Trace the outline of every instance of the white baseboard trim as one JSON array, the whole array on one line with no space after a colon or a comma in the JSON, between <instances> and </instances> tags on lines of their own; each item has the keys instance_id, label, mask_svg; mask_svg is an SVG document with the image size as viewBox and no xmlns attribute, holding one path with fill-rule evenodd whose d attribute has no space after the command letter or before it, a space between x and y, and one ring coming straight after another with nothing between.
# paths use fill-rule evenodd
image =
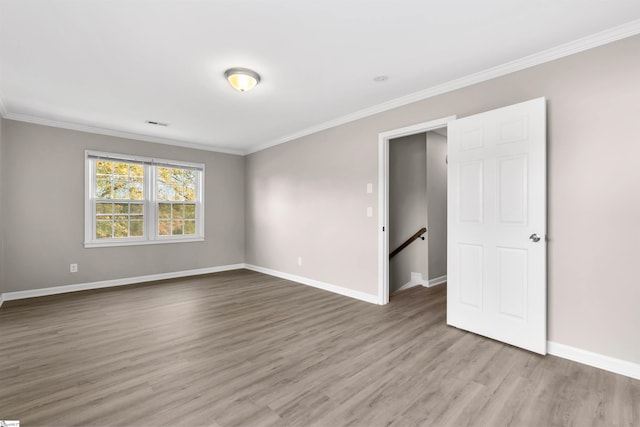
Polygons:
<instances>
[{"instance_id":1,"label":"white baseboard trim","mask_svg":"<svg viewBox=\"0 0 640 427\"><path fill-rule=\"evenodd\" d=\"M410 281L403 285L399 288L392 293L395 293L399 292L413 287L422 285L422 283L412 280L410 280Z\"/></svg>"},{"instance_id":2,"label":"white baseboard trim","mask_svg":"<svg viewBox=\"0 0 640 427\"><path fill-rule=\"evenodd\" d=\"M410 288L421 285L421 286L428 287L428 282L423 279L422 273L418 272L411 272L410 277L410 281L409 281L393 292L394 294L398 292L403 291Z\"/></svg>"},{"instance_id":3,"label":"white baseboard trim","mask_svg":"<svg viewBox=\"0 0 640 427\"><path fill-rule=\"evenodd\" d=\"M127 285L152 281L169 279L183 277L220 272L241 269L245 267L244 263L229 265L188 270L125 278L100 281L69 285L21 291L8 292L0 295L0 301L6 301L37 297L80 291Z\"/></svg>"},{"instance_id":4,"label":"white baseboard trim","mask_svg":"<svg viewBox=\"0 0 640 427\"><path fill-rule=\"evenodd\" d=\"M379 300L378 296L354 290L304 277L291 274L270 269L250 264L244 264L246 269L292 281L324 290L346 296L370 303L375 304L379 304Z\"/></svg>"},{"instance_id":5,"label":"white baseboard trim","mask_svg":"<svg viewBox=\"0 0 640 427\"><path fill-rule=\"evenodd\" d=\"M0 307L1 307L4 301L3 294L0 294Z\"/></svg>"},{"instance_id":6,"label":"white baseboard trim","mask_svg":"<svg viewBox=\"0 0 640 427\"><path fill-rule=\"evenodd\" d=\"M594 367L636 379L640 379L640 364L635 363L611 357L550 341L547 341L547 353L556 356Z\"/></svg>"},{"instance_id":7,"label":"white baseboard trim","mask_svg":"<svg viewBox=\"0 0 640 427\"><path fill-rule=\"evenodd\" d=\"M436 286L447 282L447 275L445 275L432 279L429 280L427 285L425 286L429 287Z\"/></svg>"},{"instance_id":8,"label":"white baseboard trim","mask_svg":"<svg viewBox=\"0 0 640 427\"><path fill-rule=\"evenodd\" d=\"M401 286L400 288L394 291L394 293L398 292L403 291L412 287L420 285L424 287L431 287L446 283L447 279L446 275L431 279L427 281L423 279L422 273L412 272L410 281Z\"/></svg>"}]
</instances>

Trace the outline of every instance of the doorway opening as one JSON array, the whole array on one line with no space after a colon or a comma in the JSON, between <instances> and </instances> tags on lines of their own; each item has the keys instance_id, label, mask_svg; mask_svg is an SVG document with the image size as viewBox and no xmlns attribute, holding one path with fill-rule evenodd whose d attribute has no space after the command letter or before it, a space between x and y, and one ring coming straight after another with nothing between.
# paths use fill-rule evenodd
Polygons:
<instances>
[{"instance_id":1,"label":"doorway opening","mask_svg":"<svg viewBox=\"0 0 640 427\"><path fill-rule=\"evenodd\" d=\"M379 186L380 190L379 207L380 216L379 253L379 304L388 304L391 293L416 285L431 286L446 281L446 242L447 238L446 225L446 125L457 117L452 116L379 134ZM396 250L392 261L388 258L392 250ZM405 246L400 252L395 249ZM419 237L427 237L423 242Z\"/></svg>"},{"instance_id":2,"label":"doorway opening","mask_svg":"<svg viewBox=\"0 0 640 427\"><path fill-rule=\"evenodd\" d=\"M389 156L389 247L391 251L389 258L389 286L390 298L396 293L418 285L429 287L446 282L447 208L447 143L446 128L390 139Z\"/></svg>"}]
</instances>

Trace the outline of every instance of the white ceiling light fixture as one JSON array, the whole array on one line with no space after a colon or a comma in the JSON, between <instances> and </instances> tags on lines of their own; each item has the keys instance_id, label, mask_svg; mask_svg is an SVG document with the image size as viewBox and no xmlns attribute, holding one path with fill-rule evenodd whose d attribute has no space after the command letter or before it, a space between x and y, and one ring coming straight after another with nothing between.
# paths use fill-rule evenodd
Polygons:
<instances>
[{"instance_id":1,"label":"white ceiling light fixture","mask_svg":"<svg viewBox=\"0 0 640 427\"><path fill-rule=\"evenodd\" d=\"M224 74L230 85L235 89L241 92L245 92L251 90L259 83L261 79L259 74L252 70L245 68L236 67L226 70Z\"/></svg>"}]
</instances>

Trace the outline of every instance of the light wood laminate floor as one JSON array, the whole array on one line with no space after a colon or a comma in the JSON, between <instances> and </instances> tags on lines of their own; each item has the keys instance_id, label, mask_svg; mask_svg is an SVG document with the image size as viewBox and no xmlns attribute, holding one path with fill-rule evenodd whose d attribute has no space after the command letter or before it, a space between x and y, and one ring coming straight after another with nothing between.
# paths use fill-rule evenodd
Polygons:
<instances>
[{"instance_id":1,"label":"light wood laminate floor","mask_svg":"<svg viewBox=\"0 0 640 427\"><path fill-rule=\"evenodd\" d=\"M445 325L446 287L428 288L417 287L400 293L386 306L377 306L247 270L240 270L184 279L11 302L0 308L0 419L19 419L22 425L79 426L448 426L640 426L640 381L635 380L551 356L543 357Z\"/></svg>"}]
</instances>

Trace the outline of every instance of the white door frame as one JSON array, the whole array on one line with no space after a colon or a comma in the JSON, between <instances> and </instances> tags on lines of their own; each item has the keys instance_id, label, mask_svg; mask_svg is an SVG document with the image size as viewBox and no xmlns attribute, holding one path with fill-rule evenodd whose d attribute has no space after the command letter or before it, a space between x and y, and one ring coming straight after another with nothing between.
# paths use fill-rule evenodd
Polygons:
<instances>
[{"instance_id":1,"label":"white door frame","mask_svg":"<svg viewBox=\"0 0 640 427\"><path fill-rule=\"evenodd\" d=\"M389 141L393 139L439 129L446 127L448 123L456 119L455 115L414 125L379 133L378 140L379 162L378 169L378 237L378 304L383 305L389 303L389 245L388 232L389 220L388 216L389 208L389 196L388 192L389 188Z\"/></svg>"}]
</instances>

